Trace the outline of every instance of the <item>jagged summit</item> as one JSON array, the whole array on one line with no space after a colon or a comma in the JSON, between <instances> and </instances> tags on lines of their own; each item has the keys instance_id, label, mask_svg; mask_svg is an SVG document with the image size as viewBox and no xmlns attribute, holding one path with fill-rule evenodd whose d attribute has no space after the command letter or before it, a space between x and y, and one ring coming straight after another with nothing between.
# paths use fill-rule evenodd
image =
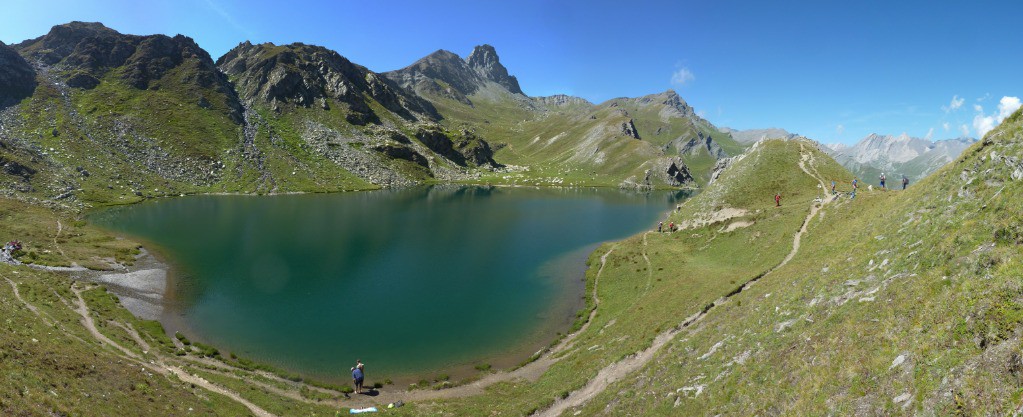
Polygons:
<instances>
[{"instance_id":1,"label":"jagged summit","mask_svg":"<svg viewBox=\"0 0 1023 417\"><path fill-rule=\"evenodd\" d=\"M472 102L465 96L471 95L491 84L495 84L512 94L524 96L516 78L508 74L508 70L501 63L494 47L487 45L476 46L466 60L449 51L439 50L418 60L410 66L381 74L405 88L413 90L421 94L438 95L469 104Z\"/></svg>"},{"instance_id":2,"label":"jagged summit","mask_svg":"<svg viewBox=\"0 0 1023 417\"><path fill-rule=\"evenodd\" d=\"M473 51L466 60L467 64L486 79L496 82L509 90L510 92L524 95L515 77L510 75L507 70L500 62L496 51L494 47L487 44L475 46Z\"/></svg>"}]
</instances>

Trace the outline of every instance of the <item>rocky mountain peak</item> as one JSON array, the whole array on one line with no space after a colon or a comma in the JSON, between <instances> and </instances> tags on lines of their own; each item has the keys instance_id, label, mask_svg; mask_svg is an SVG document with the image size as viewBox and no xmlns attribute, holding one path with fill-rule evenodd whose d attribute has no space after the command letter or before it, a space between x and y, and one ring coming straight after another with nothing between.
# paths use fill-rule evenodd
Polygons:
<instances>
[{"instance_id":1,"label":"rocky mountain peak","mask_svg":"<svg viewBox=\"0 0 1023 417\"><path fill-rule=\"evenodd\" d=\"M417 120L424 116L428 119L436 116L436 111L427 103L366 68L353 63L335 51L319 46L296 43L280 46L270 43L256 45L246 42L239 45L217 60L217 64L225 73L236 78L236 84L240 95L247 100L269 103L275 110L281 110L280 105L286 103L306 107L318 105L328 109L327 98L347 105L349 122L356 124L377 123L379 119L367 101L368 97L406 120Z\"/></svg>"},{"instance_id":2,"label":"rocky mountain peak","mask_svg":"<svg viewBox=\"0 0 1023 417\"><path fill-rule=\"evenodd\" d=\"M487 44L475 46L475 48L466 60L466 64L486 79L493 81L503 86L513 93L524 95L515 77L510 75L505 67L500 63L499 58L494 47Z\"/></svg>"}]
</instances>

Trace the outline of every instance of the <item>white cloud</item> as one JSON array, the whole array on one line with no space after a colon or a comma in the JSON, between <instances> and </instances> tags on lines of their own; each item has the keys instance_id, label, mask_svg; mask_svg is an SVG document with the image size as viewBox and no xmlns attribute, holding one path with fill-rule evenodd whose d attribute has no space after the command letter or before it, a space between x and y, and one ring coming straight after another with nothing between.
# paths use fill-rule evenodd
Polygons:
<instances>
[{"instance_id":1,"label":"white cloud","mask_svg":"<svg viewBox=\"0 0 1023 417\"><path fill-rule=\"evenodd\" d=\"M985 116L982 114L978 114L974 117L973 124L973 128L977 133L979 137L983 137L986 134L996 126L996 118L993 116Z\"/></svg>"},{"instance_id":2,"label":"white cloud","mask_svg":"<svg viewBox=\"0 0 1023 417\"><path fill-rule=\"evenodd\" d=\"M962 124L960 127L960 132L963 137L967 137L970 135L970 131L968 126L966 124Z\"/></svg>"},{"instance_id":3,"label":"white cloud","mask_svg":"<svg viewBox=\"0 0 1023 417\"><path fill-rule=\"evenodd\" d=\"M1000 100L998 106L998 110L997 114L985 115L981 106L977 105L973 106L977 112L973 120L973 127L977 133L977 137L983 137L992 130L1005 119L1021 107L1021 102L1019 97L1003 96Z\"/></svg>"},{"instance_id":4,"label":"white cloud","mask_svg":"<svg viewBox=\"0 0 1023 417\"><path fill-rule=\"evenodd\" d=\"M945 121L942 125L943 129L947 132L950 131L951 125L950 127L950 123L946 122Z\"/></svg>"},{"instance_id":5,"label":"white cloud","mask_svg":"<svg viewBox=\"0 0 1023 417\"><path fill-rule=\"evenodd\" d=\"M843 134L845 129L844 126L845 125L840 124L836 126L836 131L839 135Z\"/></svg>"},{"instance_id":6,"label":"white cloud","mask_svg":"<svg viewBox=\"0 0 1023 417\"><path fill-rule=\"evenodd\" d=\"M964 104L965 98L959 98L958 95L954 95L950 102L949 106L942 106L942 110L946 113L957 110Z\"/></svg>"},{"instance_id":7,"label":"white cloud","mask_svg":"<svg viewBox=\"0 0 1023 417\"><path fill-rule=\"evenodd\" d=\"M1021 107L1021 102L1020 98L1016 97L1004 96L1000 101L998 106L999 110L999 122L1000 122L1012 114Z\"/></svg>"},{"instance_id":8,"label":"white cloud","mask_svg":"<svg viewBox=\"0 0 1023 417\"><path fill-rule=\"evenodd\" d=\"M935 130L932 126L927 133L925 137L928 141L932 140L934 134L934 130Z\"/></svg>"},{"instance_id":9,"label":"white cloud","mask_svg":"<svg viewBox=\"0 0 1023 417\"><path fill-rule=\"evenodd\" d=\"M687 68L681 67L672 74L671 79L671 83L676 86L681 87L695 80L695 75Z\"/></svg>"}]
</instances>

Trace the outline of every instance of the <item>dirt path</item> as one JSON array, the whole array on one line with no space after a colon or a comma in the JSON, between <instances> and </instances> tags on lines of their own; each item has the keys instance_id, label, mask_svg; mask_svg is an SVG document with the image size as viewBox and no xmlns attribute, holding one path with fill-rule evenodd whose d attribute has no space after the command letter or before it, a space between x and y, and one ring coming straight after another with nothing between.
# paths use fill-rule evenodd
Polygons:
<instances>
[{"instance_id":1,"label":"dirt path","mask_svg":"<svg viewBox=\"0 0 1023 417\"><path fill-rule=\"evenodd\" d=\"M238 395L239 394L214 384L200 377L189 374L179 368L172 366L167 366L166 369L181 380L185 382L200 386L209 391L217 393L227 397L245 406L255 415L261 417L274 417L275 415L268 412Z\"/></svg>"},{"instance_id":2,"label":"dirt path","mask_svg":"<svg viewBox=\"0 0 1023 417\"><path fill-rule=\"evenodd\" d=\"M57 230L55 235L53 239L54 244L56 248L63 258L67 258L67 257L58 241L63 229L61 221L58 218L56 221Z\"/></svg>"},{"instance_id":3,"label":"dirt path","mask_svg":"<svg viewBox=\"0 0 1023 417\"><path fill-rule=\"evenodd\" d=\"M53 322L43 315L37 308L22 297L16 283L10 279L5 277L4 279L9 283L13 291L15 298L25 306L29 310L34 314L41 319L46 326L52 326Z\"/></svg>"},{"instance_id":4,"label":"dirt path","mask_svg":"<svg viewBox=\"0 0 1023 417\"><path fill-rule=\"evenodd\" d=\"M273 417L274 415L246 400L236 393L227 389L214 384L199 377L191 375L174 366L167 365L160 359L155 364L149 363L134 352L103 335L97 328L86 303L81 294L84 290L76 283L73 283L71 288L76 297L75 303L78 307L73 310L81 316L81 323L93 337L102 343L115 349L128 358L162 375L173 374L183 381L197 385L209 391L223 395L245 406L255 415L261 417ZM148 351L153 351L145 348L149 346L141 338L133 328L121 325L141 347Z\"/></svg>"},{"instance_id":5,"label":"dirt path","mask_svg":"<svg viewBox=\"0 0 1023 417\"><path fill-rule=\"evenodd\" d=\"M738 290L717 300L701 311L687 318L677 326L656 336L651 346L610 365L600 370L596 376L580 389L572 392L566 397L555 401L549 408L539 411L536 415L547 417L559 416L566 411L572 408L581 406L601 393L610 385L639 370L649 362L661 348L698 322L716 307L728 302L730 298L744 291L761 279L787 264L799 251L801 237L806 231L810 222L816 215L824 203L818 205L816 200L793 239L793 247L789 254L777 265L766 272L748 281ZM812 155L804 152L801 144L801 155L799 166L806 174L817 180L823 185L823 181L819 176L812 173L805 167L805 162L813 162Z\"/></svg>"},{"instance_id":6,"label":"dirt path","mask_svg":"<svg viewBox=\"0 0 1023 417\"><path fill-rule=\"evenodd\" d=\"M644 292L648 292L652 284L652 265L647 253L647 237L650 232L649 231L643 234L643 247L642 256L645 261L646 265L647 273L647 280L646 287Z\"/></svg>"}]
</instances>

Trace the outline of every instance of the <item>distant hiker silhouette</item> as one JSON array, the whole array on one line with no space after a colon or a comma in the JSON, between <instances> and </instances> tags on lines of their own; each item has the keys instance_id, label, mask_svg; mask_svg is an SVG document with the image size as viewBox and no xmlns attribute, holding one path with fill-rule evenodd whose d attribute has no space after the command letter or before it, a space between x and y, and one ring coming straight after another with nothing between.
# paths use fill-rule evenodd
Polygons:
<instances>
[{"instance_id":1,"label":"distant hiker silhouette","mask_svg":"<svg viewBox=\"0 0 1023 417\"><path fill-rule=\"evenodd\" d=\"M880 178L879 176L881 190L882 189L885 189L886 191L886 177L884 173L881 173Z\"/></svg>"},{"instance_id":2,"label":"distant hiker silhouette","mask_svg":"<svg viewBox=\"0 0 1023 417\"><path fill-rule=\"evenodd\" d=\"M776 207L780 207L780 203L781 197L780 193L776 193L775 197L774 198L776 202Z\"/></svg>"},{"instance_id":3,"label":"distant hiker silhouette","mask_svg":"<svg viewBox=\"0 0 1023 417\"><path fill-rule=\"evenodd\" d=\"M902 189L905 190L909 182L909 179L904 175L903 174L902 181Z\"/></svg>"}]
</instances>

